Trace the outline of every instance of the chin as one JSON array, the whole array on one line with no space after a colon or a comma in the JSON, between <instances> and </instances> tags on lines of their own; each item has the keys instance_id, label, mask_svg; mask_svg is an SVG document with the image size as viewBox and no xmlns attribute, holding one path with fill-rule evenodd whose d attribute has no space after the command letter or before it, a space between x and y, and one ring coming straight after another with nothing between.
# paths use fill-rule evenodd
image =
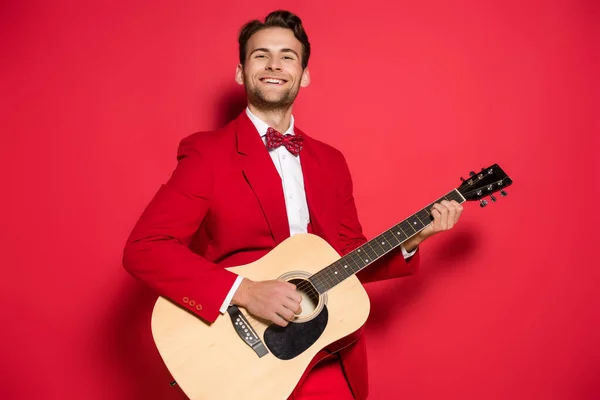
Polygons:
<instances>
[{"instance_id":1,"label":"chin","mask_svg":"<svg viewBox=\"0 0 600 400\"><path fill-rule=\"evenodd\" d=\"M271 109L286 108L290 106L294 101L296 96L290 96L290 93L286 92L281 92L277 93L260 91L261 92L254 92L252 93L251 97L255 99L255 104L260 104L264 107Z\"/></svg>"}]
</instances>

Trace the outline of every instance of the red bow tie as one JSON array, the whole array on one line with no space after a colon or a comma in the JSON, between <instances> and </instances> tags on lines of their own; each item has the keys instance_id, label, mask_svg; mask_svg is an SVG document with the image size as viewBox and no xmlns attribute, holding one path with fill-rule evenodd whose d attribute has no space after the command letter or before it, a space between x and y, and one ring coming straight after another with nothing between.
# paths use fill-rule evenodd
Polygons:
<instances>
[{"instance_id":1,"label":"red bow tie","mask_svg":"<svg viewBox=\"0 0 600 400\"><path fill-rule=\"evenodd\" d=\"M296 156L299 154L302 149L303 145L304 138L301 134L297 134L293 135L289 134L284 135L274 129L269 127L267 131L266 138L266 145L268 149L274 149L279 147L282 145L291 153Z\"/></svg>"}]
</instances>

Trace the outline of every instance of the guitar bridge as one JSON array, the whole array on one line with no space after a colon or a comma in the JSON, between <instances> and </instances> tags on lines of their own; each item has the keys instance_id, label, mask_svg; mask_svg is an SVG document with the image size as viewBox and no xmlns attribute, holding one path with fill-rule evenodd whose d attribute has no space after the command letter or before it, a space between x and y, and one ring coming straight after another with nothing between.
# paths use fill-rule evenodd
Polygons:
<instances>
[{"instance_id":1,"label":"guitar bridge","mask_svg":"<svg viewBox=\"0 0 600 400\"><path fill-rule=\"evenodd\" d=\"M228 307L227 311L232 321L234 328L240 337L258 356L260 358L269 353L269 352L252 327L237 306L232 305Z\"/></svg>"}]
</instances>

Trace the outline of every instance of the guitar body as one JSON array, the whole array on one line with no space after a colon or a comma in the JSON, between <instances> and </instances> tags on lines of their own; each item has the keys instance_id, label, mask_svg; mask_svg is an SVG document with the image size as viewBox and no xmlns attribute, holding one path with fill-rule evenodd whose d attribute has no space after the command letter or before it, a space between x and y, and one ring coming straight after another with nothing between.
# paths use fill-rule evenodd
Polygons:
<instances>
[{"instance_id":1,"label":"guitar body","mask_svg":"<svg viewBox=\"0 0 600 400\"><path fill-rule=\"evenodd\" d=\"M319 237L311 234L301 234L290 237L262 258L252 263L227 269L255 281L281 279L295 283L303 297L302 314L285 328L270 325L265 321L259 320L239 308L269 352L261 357L239 336L229 315L222 315L213 324L209 324L182 308L162 297L157 300L152 315L152 331L155 343L164 362L179 386L190 399L250 399L286 399L291 393L311 361L320 350L357 330L366 322L369 312L369 300L366 292L356 276L350 276L322 295L318 294L306 279L339 259L339 255L329 244Z\"/></svg>"}]
</instances>

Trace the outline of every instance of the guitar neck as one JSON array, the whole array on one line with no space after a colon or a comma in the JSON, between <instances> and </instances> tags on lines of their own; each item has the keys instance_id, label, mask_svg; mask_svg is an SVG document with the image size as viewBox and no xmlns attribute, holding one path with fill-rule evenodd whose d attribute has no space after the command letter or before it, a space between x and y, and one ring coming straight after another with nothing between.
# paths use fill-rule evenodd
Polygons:
<instances>
[{"instance_id":1,"label":"guitar neck","mask_svg":"<svg viewBox=\"0 0 600 400\"><path fill-rule=\"evenodd\" d=\"M396 249L403 243L422 230L433 220L430 210L434 204L444 200L454 200L461 204L466 201L458 190L454 189L452 191L404 220L346 255L337 261L313 275L308 279L319 293L323 294L347 278L357 273L370 265L386 254Z\"/></svg>"}]
</instances>

